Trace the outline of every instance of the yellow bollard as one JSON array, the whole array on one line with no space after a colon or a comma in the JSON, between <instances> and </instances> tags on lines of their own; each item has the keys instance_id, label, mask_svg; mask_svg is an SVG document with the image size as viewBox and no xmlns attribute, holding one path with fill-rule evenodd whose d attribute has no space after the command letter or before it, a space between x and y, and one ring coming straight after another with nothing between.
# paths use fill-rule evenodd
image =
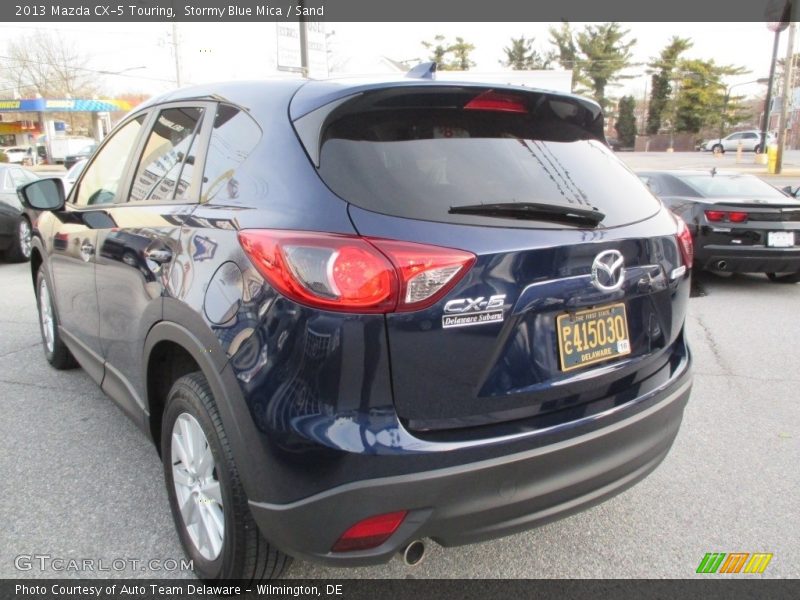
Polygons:
<instances>
[{"instance_id":1,"label":"yellow bollard","mask_svg":"<svg viewBox=\"0 0 800 600\"><path fill-rule=\"evenodd\" d=\"M767 148L767 169L768 173L772 174L776 174L777 160L777 145L769 145Z\"/></svg>"}]
</instances>

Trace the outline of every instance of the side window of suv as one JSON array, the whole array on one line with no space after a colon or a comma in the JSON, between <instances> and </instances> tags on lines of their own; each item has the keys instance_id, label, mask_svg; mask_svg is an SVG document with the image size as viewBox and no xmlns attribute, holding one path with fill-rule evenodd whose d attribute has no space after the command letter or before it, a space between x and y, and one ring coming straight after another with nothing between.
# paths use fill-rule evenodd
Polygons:
<instances>
[{"instance_id":1,"label":"side window of suv","mask_svg":"<svg viewBox=\"0 0 800 600\"><path fill-rule=\"evenodd\" d=\"M133 179L130 197L131 201L159 200L164 201L191 199L191 187L193 168L199 142L198 140L204 109L196 107L177 107L162 110L155 121L144 148Z\"/></svg>"},{"instance_id":2,"label":"side window of suv","mask_svg":"<svg viewBox=\"0 0 800 600\"><path fill-rule=\"evenodd\" d=\"M746 133L742 136L746 139L755 139L759 136L757 134L750 132L748 133Z\"/></svg>"},{"instance_id":3,"label":"side window of suv","mask_svg":"<svg viewBox=\"0 0 800 600\"><path fill-rule=\"evenodd\" d=\"M74 204L78 206L87 206L112 203L126 200L117 198L119 186L128 161L133 150L147 115L143 114L130 121L112 135L89 166L85 170L75 197Z\"/></svg>"},{"instance_id":4,"label":"side window of suv","mask_svg":"<svg viewBox=\"0 0 800 600\"><path fill-rule=\"evenodd\" d=\"M229 105L220 104L217 109L206 160L201 197L201 202L207 202L213 199L224 200L235 200L238 196L238 183L235 176L235 171L246 159L261 137L260 127L251 117L239 109Z\"/></svg>"}]
</instances>

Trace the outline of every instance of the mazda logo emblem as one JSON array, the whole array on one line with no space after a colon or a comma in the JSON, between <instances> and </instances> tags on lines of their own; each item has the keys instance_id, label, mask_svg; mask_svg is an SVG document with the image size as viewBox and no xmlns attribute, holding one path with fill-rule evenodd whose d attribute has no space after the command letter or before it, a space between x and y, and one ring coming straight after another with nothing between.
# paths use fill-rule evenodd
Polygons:
<instances>
[{"instance_id":1,"label":"mazda logo emblem","mask_svg":"<svg viewBox=\"0 0 800 600\"><path fill-rule=\"evenodd\" d=\"M592 263L591 280L594 287L603 292L611 292L619 290L622 286L624 282L624 259L621 253L616 250L607 250L598 254Z\"/></svg>"}]
</instances>

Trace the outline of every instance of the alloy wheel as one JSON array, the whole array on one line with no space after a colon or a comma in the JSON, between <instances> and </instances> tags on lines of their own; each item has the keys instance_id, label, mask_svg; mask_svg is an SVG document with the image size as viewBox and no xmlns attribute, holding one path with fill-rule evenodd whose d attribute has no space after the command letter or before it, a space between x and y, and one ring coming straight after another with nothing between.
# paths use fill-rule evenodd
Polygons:
<instances>
[{"instance_id":1,"label":"alloy wheel","mask_svg":"<svg viewBox=\"0 0 800 600\"><path fill-rule=\"evenodd\" d=\"M53 354L55 346L55 327L53 315L53 310L49 292L45 278L42 276L39 288L39 309L41 326L45 344L48 352Z\"/></svg>"},{"instance_id":2,"label":"alloy wheel","mask_svg":"<svg viewBox=\"0 0 800 600\"><path fill-rule=\"evenodd\" d=\"M18 226L18 236L20 253L24 258L29 259L31 255L32 247L32 238L31 227L26 218L22 218Z\"/></svg>"},{"instance_id":3,"label":"alloy wheel","mask_svg":"<svg viewBox=\"0 0 800 600\"><path fill-rule=\"evenodd\" d=\"M208 440L198 421L188 413L181 413L175 421L172 433L172 475L178 504L185 528L196 549L206 560L215 560L221 553L224 540L224 512L220 484L216 472L216 466Z\"/></svg>"}]
</instances>

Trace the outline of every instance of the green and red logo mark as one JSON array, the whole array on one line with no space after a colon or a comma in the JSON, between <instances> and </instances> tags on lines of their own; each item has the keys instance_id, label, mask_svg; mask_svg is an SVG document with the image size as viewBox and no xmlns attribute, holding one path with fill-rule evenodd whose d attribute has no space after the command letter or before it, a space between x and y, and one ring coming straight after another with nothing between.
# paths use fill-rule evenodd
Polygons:
<instances>
[{"instance_id":1,"label":"green and red logo mark","mask_svg":"<svg viewBox=\"0 0 800 600\"><path fill-rule=\"evenodd\" d=\"M740 573L759 574L764 572L774 555L770 553L706 553L697 568L696 572L704 574L736 574Z\"/></svg>"}]
</instances>

